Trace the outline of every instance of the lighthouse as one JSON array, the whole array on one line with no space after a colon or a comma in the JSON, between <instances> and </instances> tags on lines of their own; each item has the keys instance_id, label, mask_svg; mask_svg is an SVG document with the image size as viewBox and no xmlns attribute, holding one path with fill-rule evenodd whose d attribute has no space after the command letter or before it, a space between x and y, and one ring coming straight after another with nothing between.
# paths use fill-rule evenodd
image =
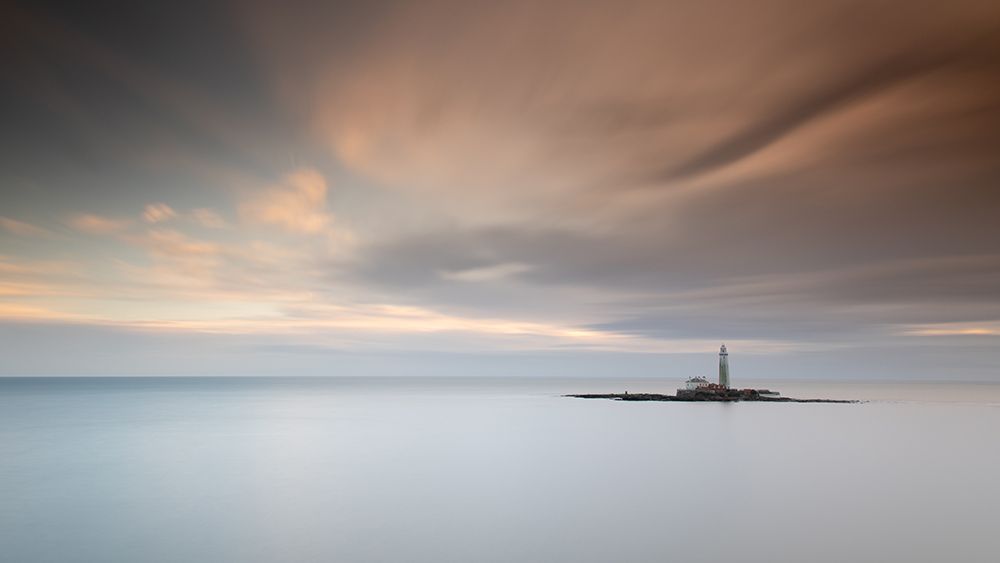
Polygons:
<instances>
[{"instance_id":1,"label":"lighthouse","mask_svg":"<svg viewBox=\"0 0 1000 563\"><path fill-rule=\"evenodd\" d=\"M722 344L719 355L719 385L725 389L728 389L730 385L729 376L728 353L725 344Z\"/></svg>"}]
</instances>

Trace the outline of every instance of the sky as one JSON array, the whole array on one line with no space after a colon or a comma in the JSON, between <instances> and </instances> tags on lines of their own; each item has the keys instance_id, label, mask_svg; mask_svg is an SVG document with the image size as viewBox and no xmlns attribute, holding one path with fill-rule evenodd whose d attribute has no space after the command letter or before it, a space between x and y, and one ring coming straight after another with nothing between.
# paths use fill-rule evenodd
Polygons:
<instances>
[{"instance_id":1,"label":"sky","mask_svg":"<svg viewBox=\"0 0 1000 563\"><path fill-rule=\"evenodd\" d=\"M684 377L713 374L719 343L730 349L733 376L1000 381L1000 5L994 1L596 1L425 1L166 3L5 1L0 8L0 375L572 375Z\"/></svg>"}]
</instances>

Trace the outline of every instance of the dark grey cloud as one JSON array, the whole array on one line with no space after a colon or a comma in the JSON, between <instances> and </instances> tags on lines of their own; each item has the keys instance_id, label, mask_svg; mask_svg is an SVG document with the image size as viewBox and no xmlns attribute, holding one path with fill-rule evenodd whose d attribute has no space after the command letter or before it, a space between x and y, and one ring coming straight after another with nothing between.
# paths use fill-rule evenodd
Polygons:
<instances>
[{"instance_id":1,"label":"dark grey cloud","mask_svg":"<svg viewBox=\"0 0 1000 563\"><path fill-rule=\"evenodd\" d=\"M787 106L779 108L772 115L766 116L746 130L735 135L708 149L701 154L668 170L657 179L670 182L730 164L760 150L798 128L860 98L871 95L942 68L966 62L965 52L959 51L955 53L931 53L925 56L915 53L906 53L891 59L863 66L834 84L798 99L787 100Z\"/></svg>"},{"instance_id":2,"label":"dark grey cloud","mask_svg":"<svg viewBox=\"0 0 1000 563\"><path fill-rule=\"evenodd\" d=\"M939 255L899 259L804 263L793 256L779 256L783 261L737 271L721 248L697 247L706 254L689 255L687 249L634 238L584 237L567 233L492 229L479 232L454 232L409 239L367 248L366 261L355 271L364 284L441 307L462 307L495 312L544 308L595 308L612 311L619 320L593 325L597 328L657 337L706 338L724 334L731 338L770 337L802 340L858 337L908 324L990 321L1000 317L1000 255ZM480 268L499 263L519 263L531 267L510 280L471 284L443 279L442 272ZM581 302L572 292L560 296L560 289L591 289L601 297Z\"/></svg>"},{"instance_id":3,"label":"dark grey cloud","mask_svg":"<svg viewBox=\"0 0 1000 563\"><path fill-rule=\"evenodd\" d=\"M866 338L876 338L881 333L901 330L903 326L940 323L988 323L1000 317L1000 255L972 256L900 261L849 269L782 275L778 274L734 280L727 285L642 299L631 303L633 314L625 319L599 326L605 329L637 331L642 334L679 337L706 337L712 334L722 334L729 338L748 338L752 335L813 341L855 341Z\"/></svg>"},{"instance_id":4,"label":"dark grey cloud","mask_svg":"<svg viewBox=\"0 0 1000 563\"><path fill-rule=\"evenodd\" d=\"M46 2L7 2L0 9L5 46L0 52L4 70L0 75L0 105L6 125L0 133L0 175L5 187L0 198L17 206L13 185L29 186L53 204L85 205L88 201L118 198L141 206L153 190L198 193L205 179L191 173L190 166L241 171L248 176L270 173L277 161L283 165L301 137L286 122L240 28L232 5L222 2L200 4L197 10L177 3Z\"/></svg>"}]
</instances>

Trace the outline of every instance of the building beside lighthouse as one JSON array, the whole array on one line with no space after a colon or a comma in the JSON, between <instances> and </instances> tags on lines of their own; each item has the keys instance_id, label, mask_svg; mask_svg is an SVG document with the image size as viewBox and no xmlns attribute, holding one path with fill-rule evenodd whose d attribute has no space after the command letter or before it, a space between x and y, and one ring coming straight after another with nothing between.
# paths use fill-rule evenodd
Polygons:
<instances>
[{"instance_id":1,"label":"building beside lighthouse","mask_svg":"<svg viewBox=\"0 0 1000 563\"><path fill-rule=\"evenodd\" d=\"M685 383L686 390L692 391L696 390L700 388L706 388L711 385L709 381L703 377L698 376L688 379Z\"/></svg>"}]
</instances>

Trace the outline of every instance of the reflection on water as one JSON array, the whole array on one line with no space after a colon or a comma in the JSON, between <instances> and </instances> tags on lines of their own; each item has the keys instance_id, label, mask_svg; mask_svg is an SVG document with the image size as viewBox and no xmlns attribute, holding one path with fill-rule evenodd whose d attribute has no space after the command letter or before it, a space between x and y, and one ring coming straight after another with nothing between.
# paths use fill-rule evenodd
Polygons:
<instances>
[{"instance_id":1,"label":"reflection on water","mask_svg":"<svg viewBox=\"0 0 1000 563\"><path fill-rule=\"evenodd\" d=\"M185 561L427 561L759 561L763 562L990 561L1000 489L994 482L1000 463L995 433L1000 426L1000 385L846 384L745 382L775 388L790 396L877 399L860 405L632 403L561 398L562 393L624 391L671 392L676 381L571 379L97 379L0 379L0 539L5 561Z\"/></svg>"}]
</instances>

